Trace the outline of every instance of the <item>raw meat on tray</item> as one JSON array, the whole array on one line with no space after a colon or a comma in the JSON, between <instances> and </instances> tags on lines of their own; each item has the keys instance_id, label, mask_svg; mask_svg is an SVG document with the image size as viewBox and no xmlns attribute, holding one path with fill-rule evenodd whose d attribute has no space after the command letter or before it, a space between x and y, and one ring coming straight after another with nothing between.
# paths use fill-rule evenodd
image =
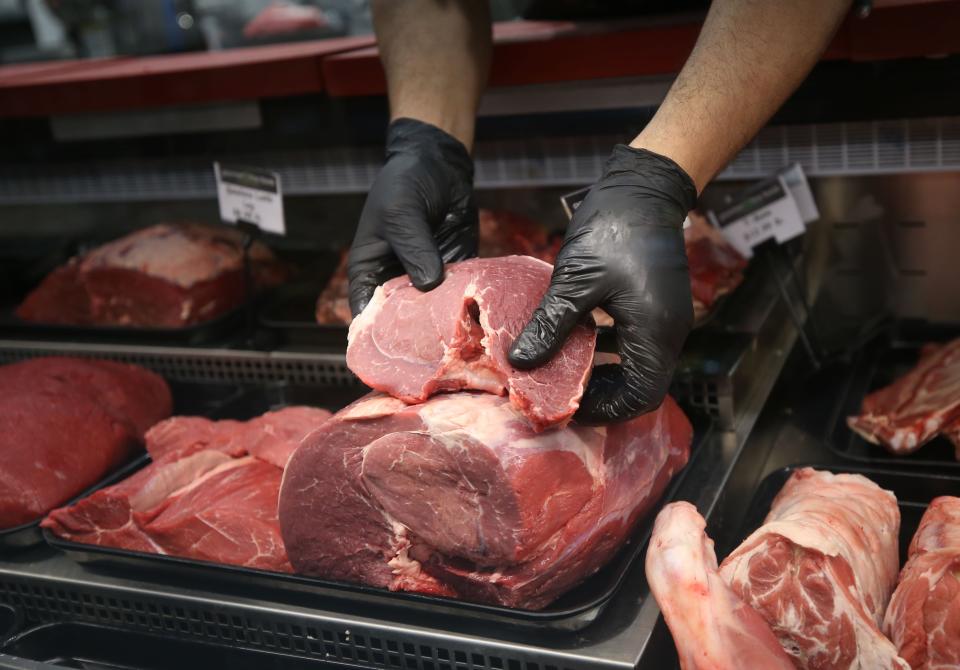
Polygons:
<instances>
[{"instance_id":1,"label":"raw meat on tray","mask_svg":"<svg viewBox=\"0 0 960 670\"><path fill-rule=\"evenodd\" d=\"M180 328L213 319L241 305L246 298L247 289L243 266L242 233L235 228L188 223L178 224L158 224L132 233L73 259L53 272L25 298L16 311L17 316L26 321L51 324ZM254 282L260 287L276 285L284 279L286 271L265 245L256 242L249 251Z\"/></svg>"},{"instance_id":2,"label":"raw meat on tray","mask_svg":"<svg viewBox=\"0 0 960 670\"><path fill-rule=\"evenodd\" d=\"M735 248L726 241L718 230L708 223L704 215L691 211L688 215L691 225L684 229L684 239L689 268L695 317L698 321L704 318L719 299L735 290L743 280L743 273L749 263Z\"/></svg>"},{"instance_id":3,"label":"raw meat on tray","mask_svg":"<svg viewBox=\"0 0 960 670\"><path fill-rule=\"evenodd\" d=\"M540 609L599 569L620 549L644 513L661 497L670 480L688 460L692 431L688 420L670 397L657 410L627 422L603 427L572 426L537 433L506 397L462 392L437 395L415 406L375 392L340 411L319 430L305 438L286 468L280 496L280 527L294 570L303 574L397 590L431 593L520 608Z\"/></svg>"},{"instance_id":4,"label":"raw meat on tray","mask_svg":"<svg viewBox=\"0 0 960 670\"><path fill-rule=\"evenodd\" d=\"M427 293L414 288L406 275L391 280L376 290L370 303L349 327L347 365L365 384L413 404L440 392L473 389L508 396L513 404L538 430L567 423L577 409L591 370L597 331L590 321L578 324L553 360L534 370L522 371L510 367L506 354L550 284L551 266L529 256L513 256L491 259L472 259L447 266L445 282Z\"/></svg>"},{"instance_id":5,"label":"raw meat on tray","mask_svg":"<svg viewBox=\"0 0 960 670\"><path fill-rule=\"evenodd\" d=\"M118 484L103 489L69 507L54 510L41 524L59 537L71 541L290 573L291 569L280 536L277 515L277 500L284 464L303 436L324 424L331 414L326 410L304 407L288 407L248 421L213 421L198 417L174 417L158 424L146 434L147 448L154 462Z\"/></svg>"},{"instance_id":6,"label":"raw meat on tray","mask_svg":"<svg viewBox=\"0 0 960 670\"><path fill-rule=\"evenodd\" d=\"M33 359L0 367L0 530L37 520L49 511L90 487L130 459L141 449L144 434L152 424L168 416L171 411L171 393L161 377L137 366L106 361L54 357Z\"/></svg>"},{"instance_id":7,"label":"raw meat on tray","mask_svg":"<svg viewBox=\"0 0 960 670\"><path fill-rule=\"evenodd\" d=\"M960 458L960 366L960 338L940 346L934 345L925 347L917 364L911 371L890 385L870 394L864 399L861 414L847 419L849 427L872 443L884 446L893 453L899 455L912 453L939 434L944 433L954 441Z\"/></svg>"},{"instance_id":8,"label":"raw meat on tray","mask_svg":"<svg viewBox=\"0 0 960 670\"><path fill-rule=\"evenodd\" d=\"M720 575L738 595L764 617L783 646L799 667L825 670L910 670L890 641L881 632L884 613L897 579L900 514L895 496L861 475L835 474L806 468L795 471L773 502L764 523L721 563Z\"/></svg>"},{"instance_id":9,"label":"raw meat on tray","mask_svg":"<svg viewBox=\"0 0 960 670\"><path fill-rule=\"evenodd\" d=\"M686 502L668 504L657 516L646 558L647 581L675 641L682 670L793 670L795 666L772 632L767 622L749 605L739 598L720 577L713 542L705 533L705 522L694 506Z\"/></svg>"},{"instance_id":10,"label":"raw meat on tray","mask_svg":"<svg viewBox=\"0 0 960 670\"><path fill-rule=\"evenodd\" d=\"M931 501L910 544L908 561L901 572L899 582L887 609L884 626L901 655L910 665L913 670L944 670L960 668L960 497L944 496Z\"/></svg>"}]
</instances>

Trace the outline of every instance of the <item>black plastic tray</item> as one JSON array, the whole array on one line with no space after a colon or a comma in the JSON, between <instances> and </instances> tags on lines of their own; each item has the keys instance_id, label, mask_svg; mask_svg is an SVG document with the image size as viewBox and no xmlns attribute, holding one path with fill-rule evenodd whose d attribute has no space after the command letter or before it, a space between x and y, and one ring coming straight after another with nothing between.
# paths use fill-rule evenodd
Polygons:
<instances>
[{"instance_id":1,"label":"black plastic tray","mask_svg":"<svg viewBox=\"0 0 960 670\"><path fill-rule=\"evenodd\" d=\"M673 499L689 467L690 463L673 479L661 499L638 525L628 542L608 564L584 582L541 611L532 611L468 602L454 599L388 591L383 589L180 558L84 544L62 540L45 531L44 538L50 546L63 552L79 563L109 569L114 575L119 571L130 571L145 579L167 577L201 580L206 586L215 583L224 588L235 588L248 595L254 587L267 597L280 591L311 595L311 602L335 602L354 608L358 605L375 607L379 612L389 608L408 615L411 609L427 617L448 616L463 622L524 627L541 631L574 631L583 629L596 619L642 556L652 529L652 523L661 505ZM694 460L701 444L712 428L707 420L695 422L695 433L690 462Z\"/></svg>"},{"instance_id":2,"label":"black plastic tray","mask_svg":"<svg viewBox=\"0 0 960 670\"><path fill-rule=\"evenodd\" d=\"M920 348L925 343L944 340L944 334L931 332L929 338L898 340L888 343L875 343L861 351L854 362L835 414L831 419L825 441L829 449L842 458L867 464L890 465L901 467L924 467L960 471L960 461L956 460L954 444L944 436L938 436L911 454L897 456L890 453L884 447L870 443L847 426L846 418L860 413L863 400L867 394L890 384L910 371L918 361Z\"/></svg>"},{"instance_id":3,"label":"black plastic tray","mask_svg":"<svg viewBox=\"0 0 960 670\"><path fill-rule=\"evenodd\" d=\"M9 640L0 650L4 654L15 658L2 659L10 668L77 668L87 670L208 670L212 668L229 668L233 670L305 670L309 668L342 667L346 666L271 651L246 649L235 645L209 643L184 639L169 635L157 635L90 624L66 623L53 623L39 626L23 632Z\"/></svg>"}]
</instances>

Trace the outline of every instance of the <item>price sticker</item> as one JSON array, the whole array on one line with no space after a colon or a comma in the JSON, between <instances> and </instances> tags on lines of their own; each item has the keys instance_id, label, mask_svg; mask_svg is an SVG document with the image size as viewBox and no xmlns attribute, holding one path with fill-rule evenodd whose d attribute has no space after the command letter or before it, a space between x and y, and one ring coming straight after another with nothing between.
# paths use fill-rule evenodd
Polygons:
<instances>
[{"instance_id":1,"label":"price sticker","mask_svg":"<svg viewBox=\"0 0 960 670\"><path fill-rule=\"evenodd\" d=\"M815 221L821 217L803 168L798 162L777 173L783 180L794 199L800 212L805 225Z\"/></svg>"},{"instance_id":2,"label":"price sticker","mask_svg":"<svg viewBox=\"0 0 960 670\"><path fill-rule=\"evenodd\" d=\"M754 248L770 239L783 243L805 233L804 219L796 200L782 175L778 175L748 190L739 201L719 211L708 211L708 217L730 243L745 257L752 258Z\"/></svg>"},{"instance_id":3,"label":"price sticker","mask_svg":"<svg viewBox=\"0 0 960 670\"><path fill-rule=\"evenodd\" d=\"M276 173L255 168L229 166L215 161L214 168L216 178L220 215L223 221L229 223L247 222L256 225L263 231L281 235L285 235L285 224L280 176Z\"/></svg>"}]
</instances>

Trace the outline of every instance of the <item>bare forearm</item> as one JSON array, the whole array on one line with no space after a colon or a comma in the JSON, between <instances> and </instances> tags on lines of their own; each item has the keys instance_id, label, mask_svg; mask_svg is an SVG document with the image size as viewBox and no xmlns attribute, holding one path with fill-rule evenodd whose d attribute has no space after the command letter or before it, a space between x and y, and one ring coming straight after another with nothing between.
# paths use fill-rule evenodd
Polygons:
<instances>
[{"instance_id":1,"label":"bare forearm","mask_svg":"<svg viewBox=\"0 0 960 670\"><path fill-rule=\"evenodd\" d=\"M463 142L468 148L472 147L477 107L488 77L491 47L491 33L488 0L375 0L372 4L374 21L381 57L387 77L392 120L401 117L412 118L435 125Z\"/></svg>"},{"instance_id":2,"label":"bare forearm","mask_svg":"<svg viewBox=\"0 0 960 670\"><path fill-rule=\"evenodd\" d=\"M756 133L804 79L826 47L850 4L850 0L714 0L695 48L654 118L630 145L670 157L688 172L700 191Z\"/></svg>"}]
</instances>

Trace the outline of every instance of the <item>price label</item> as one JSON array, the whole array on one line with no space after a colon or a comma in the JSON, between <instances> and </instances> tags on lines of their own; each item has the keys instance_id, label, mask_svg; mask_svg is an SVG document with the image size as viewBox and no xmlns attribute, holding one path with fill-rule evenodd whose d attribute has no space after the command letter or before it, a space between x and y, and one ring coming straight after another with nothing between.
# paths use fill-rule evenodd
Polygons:
<instances>
[{"instance_id":1,"label":"price label","mask_svg":"<svg viewBox=\"0 0 960 670\"><path fill-rule=\"evenodd\" d=\"M256 225L263 231L283 235L285 234L285 224L280 177L277 173L254 168L230 166L216 162L214 166L217 186L220 215L223 221L229 223L247 222Z\"/></svg>"},{"instance_id":2,"label":"price label","mask_svg":"<svg viewBox=\"0 0 960 670\"><path fill-rule=\"evenodd\" d=\"M820 215L802 165L795 163L779 173L795 201L800 212L805 225L817 220Z\"/></svg>"},{"instance_id":3,"label":"price label","mask_svg":"<svg viewBox=\"0 0 960 670\"><path fill-rule=\"evenodd\" d=\"M804 233L805 228L803 215L783 176L778 174L775 178L763 182L748 190L738 202L717 212L713 211L708 212L708 217L730 243L745 257L751 257L753 248L770 239L783 243Z\"/></svg>"}]
</instances>

